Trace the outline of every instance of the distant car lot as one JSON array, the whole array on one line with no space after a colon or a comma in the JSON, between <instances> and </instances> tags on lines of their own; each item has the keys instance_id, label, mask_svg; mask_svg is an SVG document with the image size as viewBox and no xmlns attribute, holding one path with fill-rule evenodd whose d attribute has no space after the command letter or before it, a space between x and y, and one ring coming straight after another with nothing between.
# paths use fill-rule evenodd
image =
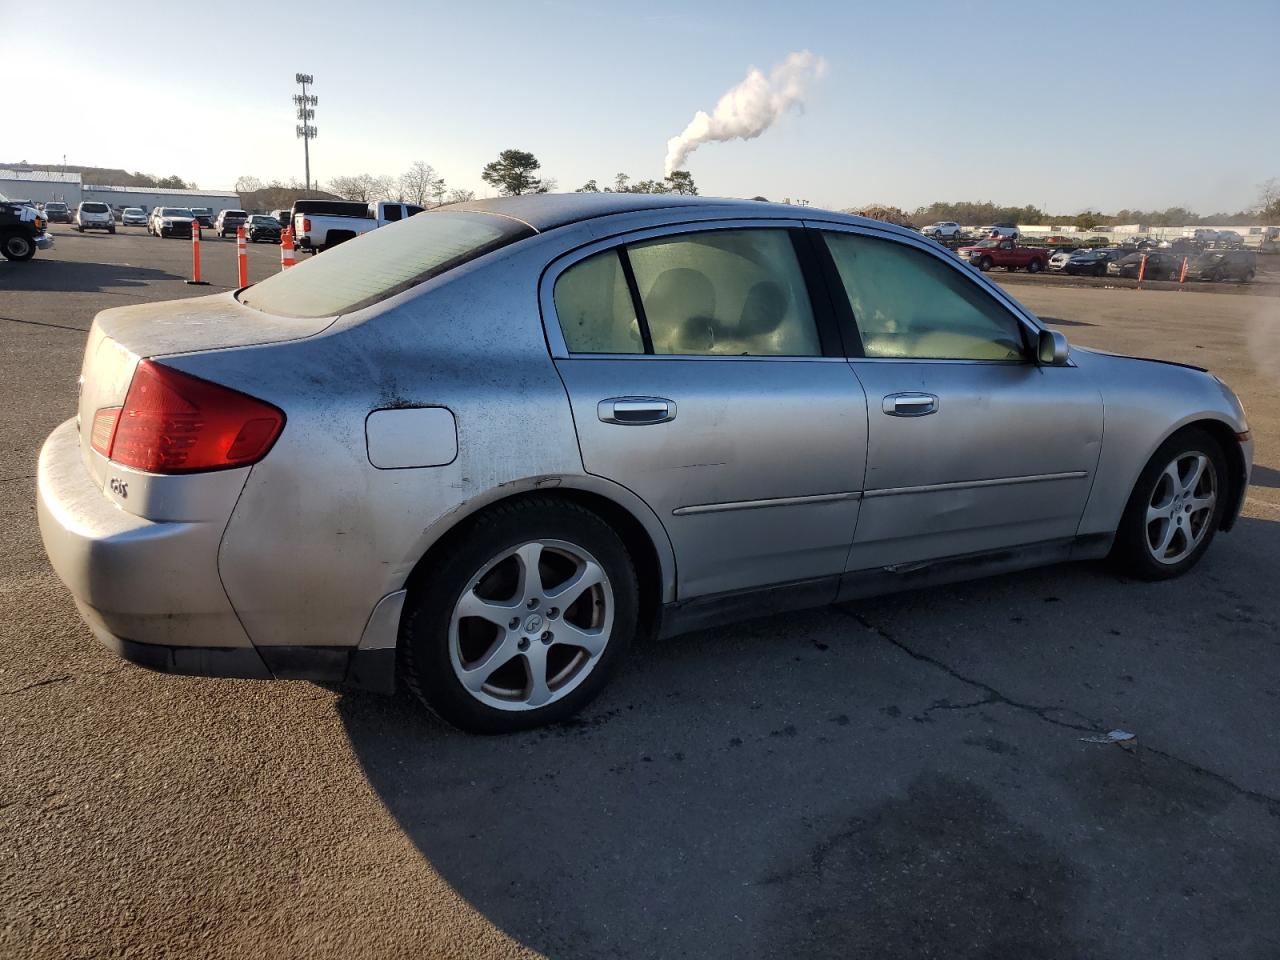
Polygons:
<instances>
[{"instance_id":1,"label":"distant car lot","mask_svg":"<svg viewBox=\"0 0 1280 960\"><path fill-rule=\"evenodd\" d=\"M496 741L459 737L421 719L412 704L309 685L161 678L118 663L88 635L42 557L31 504L35 453L46 432L72 412L84 332L95 311L118 304L189 296L190 242L161 241L134 227L83 236L57 225L57 246L27 263L0 263L1 410L0 509L7 533L0 582L6 602L0 687L0 802L6 814L0 952L11 957L117 953L225 956L329 949L355 953L562 957L680 955L910 955L1022 949L1027 955L1118 957L1268 955L1274 948L1280 794L1274 714L1280 671L1274 652L1280 609L1272 583L1280 551L1280 302L1263 283L1216 285L1211 293L1109 288L1090 279L992 274L1075 343L1210 366L1242 394L1258 444L1258 465L1243 521L1187 579L1164 585L1120 584L1096 566L1069 566L744 624L649 647L580 722ZM203 269L214 293L235 286L234 243L206 245ZM251 280L279 269L277 249L249 246ZM1118 727L1138 734L1137 751L1081 741Z\"/></svg>"}]
</instances>

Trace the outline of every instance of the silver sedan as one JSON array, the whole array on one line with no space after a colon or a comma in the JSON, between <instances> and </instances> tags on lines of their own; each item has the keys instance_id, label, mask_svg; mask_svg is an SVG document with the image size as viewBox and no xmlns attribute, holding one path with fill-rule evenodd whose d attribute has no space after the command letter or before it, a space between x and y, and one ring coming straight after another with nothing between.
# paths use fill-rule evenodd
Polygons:
<instances>
[{"instance_id":1,"label":"silver sedan","mask_svg":"<svg viewBox=\"0 0 1280 960\"><path fill-rule=\"evenodd\" d=\"M112 309L97 315L85 353L78 415L49 436L39 460L39 515L46 551L95 635L127 660L184 674L340 680L388 691L403 683L444 719L468 730L500 732L564 718L587 702L620 666L632 638L1067 560L1108 558L1132 576L1156 579L1185 573L1241 511L1253 453L1243 409L1225 384L1199 368L1075 349L987 279L912 232L855 217L757 202L581 193L478 201L423 214L374 232L237 293Z\"/></svg>"}]
</instances>

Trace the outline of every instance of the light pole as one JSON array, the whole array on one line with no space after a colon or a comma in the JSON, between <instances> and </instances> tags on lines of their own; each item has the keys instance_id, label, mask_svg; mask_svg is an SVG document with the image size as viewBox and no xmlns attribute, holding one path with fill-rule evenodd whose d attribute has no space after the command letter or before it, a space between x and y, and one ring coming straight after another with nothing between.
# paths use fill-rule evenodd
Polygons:
<instances>
[{"instance_id":1,"label":"light pole","mask_svg":"<svg viewBox=\"0 0 1280 960\"><path fill-rule=\"evenodd\" d=\"M296 115L301 122L296 125L296 136L304 140L304 154L306 191L309 196L311 189L309 157L309 140L317 136L317 128L309 123L314 117L314 108L318 103L318 97L307 93L308 86L314 82L313 76L308 74L295 73L295 82L301 86L303 92L292 97L297 108Z\"/></svg>"}]
</instances>

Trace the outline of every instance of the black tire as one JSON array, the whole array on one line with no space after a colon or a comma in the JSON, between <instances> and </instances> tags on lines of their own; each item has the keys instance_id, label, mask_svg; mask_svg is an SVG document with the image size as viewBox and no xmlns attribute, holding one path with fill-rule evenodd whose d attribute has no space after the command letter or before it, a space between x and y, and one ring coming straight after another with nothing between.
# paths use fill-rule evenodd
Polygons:
<instances>
[{"instance_id":1,"label":"black tire","mask_svg":"<svg viewBox=\"0 0 1280 960\"><path fill-rule=\"evenodd\" d=\"M400 673L407 687L438 717L456 727L473 733L496 734L512 732L567 719L594 698L620 666L636 630L639 610L639 590L633 561L618 534L598 515L576 504L545 497L531 497L503 503L485 511L450 538L439 566L410 586L399 634ZM587 676L570 692L542 707L511 711L489 706L469 693L455 674L450 654L450 624L455 606L478 572L495 557L525 542L542 539L565 541L586 550L602 565L614 594L613 628L607 644Z\"/></svg>"},{"instance_id":2,"label":"black tire","mask_svg":"<svg viewBox=\"0 0 1280 960\"><path fill-rule=\"evenodd\" d=\"M84 227L81 225L77 225L77 231L83 234L85 231Z\"/></svg>"},{"instance_id":3,"label":"black tire","mask_svg":"<svg viewBox=\"0 0 1280 960\"><path fill-rule=\"evenodd\" d=\"M993 262L991 258L987 256L983 256L978 262L978 266L981 271L986 272L992 268Z\"/></svg>"},{"instance_id":4,"label":"black tire","mask_svg":"<svg viewBox=\"0 0 1280 960\"><path fill-rule=\"evenodd\" d=\"M1227 485L1229 478L1224 451L1218 441L1206 431L1197 427L1189 427L1174 434L1159 447L1138 478L1121 520L1110 556L1113 566L1120 572L1143 580L1156 581L1180 576L1196 564L1207 549L1220 525L1230 492ZM1176 563L1162 563L1153 556L1148 544L1147 507L1165 468L1177 455L1198 452L1206 455L1215 473L1214 479L1216 499L1202 539L1188 554Z\"/></svg>"},{"instance_id":5,"label":"black tire","mask_svg":"<svg viewBox=\"0 0 1280 960\"><path fill-rule=\"evenodd\" d=\"M1044 268L1044 265L1042 261L1038 259L1033 259L1028 265L1028 272L1034 274L1041 272Z\"/></svg>"},{"instance_id":6,"label":"black tire","mask_svg":"<svg viewBox=\"0 0 1280 960\"><path fill-rule=\"evenodd\" d=\"M114 235L116 232L116 230L114 226L113 226L108 229L109 234Z\"/></svg>"},{"instance_id":7,"label":"black tire","mask_svg":"<svg viewBox=\"0 0 1280 960\"><path fill-rule=\"evenodd\" d=\"M34 256L36 248L34 241L23 233L15 231L3 235L0 239L0 254L7 260L20 262L29 260Z\"/></svg>"},{"instance_id":8,"label":"black tire","mask_svg":"<svg viewBox=\"0 0 1280 960\"><path fill-rule=\"evenodd\" d=\"M1256 273L1252 268L1245 273L1241 279L1241 283L1250 283L1255 279Z\"/></svg>"}]
</instances>

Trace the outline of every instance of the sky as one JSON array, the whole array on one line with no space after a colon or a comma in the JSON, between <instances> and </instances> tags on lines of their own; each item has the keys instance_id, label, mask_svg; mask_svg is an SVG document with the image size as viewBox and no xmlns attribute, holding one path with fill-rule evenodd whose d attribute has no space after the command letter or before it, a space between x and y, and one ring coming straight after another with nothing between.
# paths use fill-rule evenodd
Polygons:
<instances>
[{"instance_id":1,"label":"sky","mask_svg":"<svg viewBox=\"0 0 1280 960\"><path fill-rule=\"evenodd\" d=\"M315 76L317 138L312 144L313 179L360 173L399 175L418 159L428 161L454 186L491 194L479 171L505 147L530 150L563 191L625 171L635 179L661 178L666 144L755 66L766 72L794 51L810 50L827 64L796 107L754 140L703 144L686 163L703 194L801 199L832 209L884 203L910 210L935 200L986 200L1066 212L1186 206L1202 214L1250 207L1263 180L1280 176L1280 104L1275 66L1280 48L1280 0L1036 3L989 0L759 3L752 0L623 3L535 0L473 4L380 0L292 3L0 0L0 25L9 63L26 63L27 81L7 84L0 162L72 163L180 176L207 188L228 188L241 176L302 180L303 158L291 101L296 71Z\"/></svg>"}]
</instances>

